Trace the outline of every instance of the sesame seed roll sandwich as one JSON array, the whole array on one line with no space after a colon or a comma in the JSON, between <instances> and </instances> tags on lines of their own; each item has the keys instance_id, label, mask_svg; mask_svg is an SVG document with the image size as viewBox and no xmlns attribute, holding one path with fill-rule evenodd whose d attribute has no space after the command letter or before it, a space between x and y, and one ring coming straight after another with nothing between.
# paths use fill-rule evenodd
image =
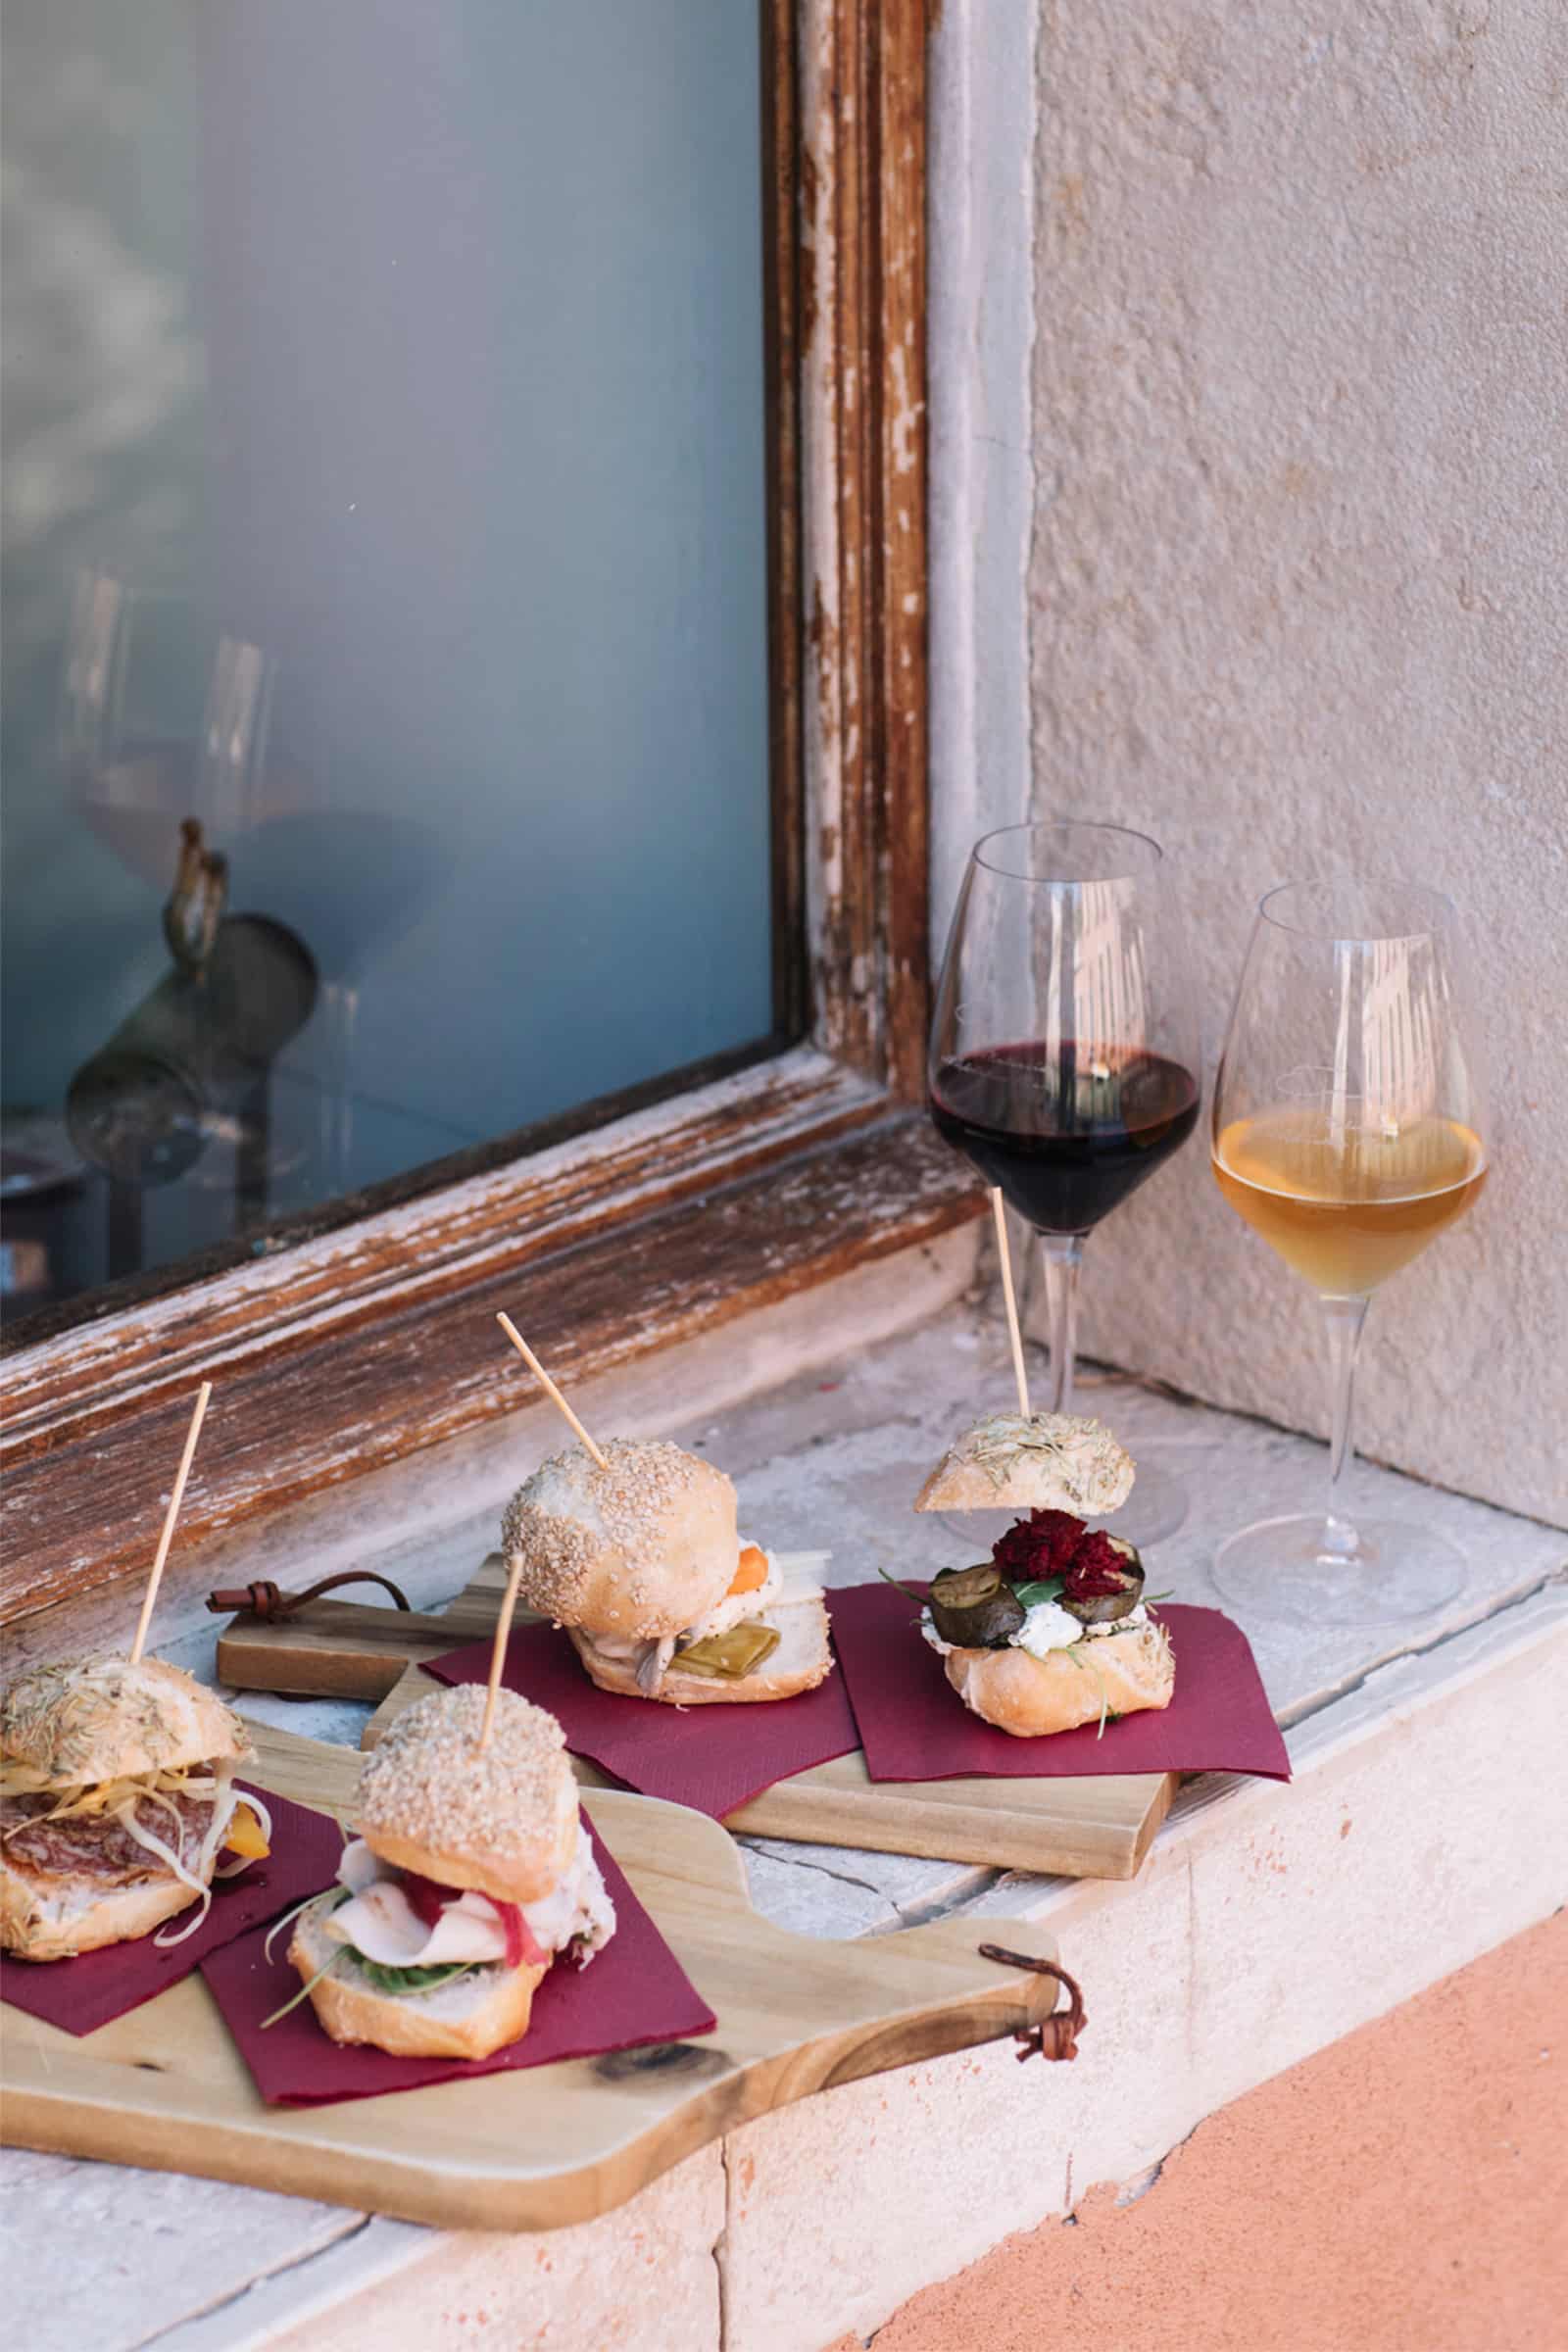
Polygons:
<instances>
[{"instance_id":1,"label":"sesame seed roll sandwich","mask_svg":"<svg viewBox=\"0 0 1568 2352\"><path fill-rule=\"evenodd\" d=\"M560 1953L584 1966L613 1936L616 1917L579 1815L577 1790L556 1718L504 1689L499 1690L489 1742L479 1748L487 1691L466 1685L424 1697L396 1722L364 1767L358 1801L359 1837L344 1848L338 1884L297 1913L287 1956L303 1986L277 2017L308 1996L323 2029L335 2042L370 2044L395 2055L483 2059L527 2033L535 1990Z\"/></svg>"},{"instance_id":2,"label":"sesame seed roll sandwich","mask_svg":"<svg viewBox=\"0 0 1568 2352\"><path fill-rule=\"evenodd\" d=\"M158 1942L178 1942L206 1919L214 1877L228 1877L268 1854L271 1828L266 1805L232 1788L233 1765L249 1751L241 1720L188 1674L160 1660L110 1658L36 1668L14 1681L0 1700L0 1947L23 1960L53 1961L145 1936L195 1905L193 1917Z\"/></svg>"},{"instance_id":3,"label":"sesame seed roll sandwich","mask_svg":"<svg viewBox=\"0 0 1568 2352\"><path fill-rule=\"evenodd\" d=\"M606 1690L682 1705L782 1699L814 1687L833 1669L822 1587L813 1574L827 1554L777 1556L738 1540L735 1487L713 1464L670 1443L611 1440L600 1462L581 1445L549 1458L515 1494L503 1518L502 1544L522 1603L566 1629L593 1683Z\"/></svg>"}]
</instances>

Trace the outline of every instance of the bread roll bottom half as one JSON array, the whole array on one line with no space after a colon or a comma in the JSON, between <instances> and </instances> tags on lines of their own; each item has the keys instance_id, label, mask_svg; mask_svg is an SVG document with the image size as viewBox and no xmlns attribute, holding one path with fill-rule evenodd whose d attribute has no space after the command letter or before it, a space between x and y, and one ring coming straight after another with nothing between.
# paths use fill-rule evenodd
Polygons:
<instances>
[{"instance_id":1,"label":"bread roll bottom half","mask_svg":"<svg viewBox=\"0 0 1568 2352\"><path fill-rule=\"evenodd\" d=\"M1166 1708L1174 1691L1175 1664L1168 1638L1160 1625L1152 1622L1125 1632L1094 1637L1041 1658L1018 1646L953 1649L944 1660L949 1682L971 1710L999 1729L1018 1738L1039 1737L1099 1722L1104 1716Z\"/></svg>"}]
</instances>

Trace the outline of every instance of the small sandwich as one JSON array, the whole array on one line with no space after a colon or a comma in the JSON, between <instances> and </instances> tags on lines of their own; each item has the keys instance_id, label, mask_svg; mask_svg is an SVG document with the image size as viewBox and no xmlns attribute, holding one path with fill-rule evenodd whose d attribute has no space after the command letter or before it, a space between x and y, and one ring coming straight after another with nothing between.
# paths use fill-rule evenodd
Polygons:
<instances>
[{"instance_id":1,"label":"small sandwich","mask_svg":"<svg viewBox=\"0 0 1568 2352\"><path fill-rule=\"evenodd\" d=\"M1018 1738L1038 1737L1135 1712L1166 1708L1174 1689L1175 1664L1167 1634L1143 1605L1144 1570L1136 1548L1059 1508L1035 1509L996 1544L991 1560L936 1577L920 1621L923 1638L942 1656L949 1681L967 1706L989 1723Z\"/></svg>"},{"instance_id":2,"label":"small sandwich","mask_svg":"<svg viewBox=\"0 0 1568 2352\"><path fill-rule=\"evenodd\" d=\"M518 1600L566 1629L594 1684L607 1690L683 1705L782 1699L812 1688L833 1669L823 1590L817 1574L828 1554L776 1556L738 1539L735 1487L715 1466L667 1442L611 1441L605 1447L608 1471L580 1445L548 1459L513 1497L503 1520L502 1542L509 1568L518 1570Z\"/></svg>"},{"instance_id":3,"label":"small sandwich","mask_svg":"<svg viewBox=\"0 0 1568 2352\"><path fill-rule=\"evenodd\" d=\"M527 2033L535 1990L562 1952L583 1965L614 1935L615 1915L588 1837L581 1828L576 1787L555 1717L505 1690L499 1691L489 1743L478 1747L487 1692L468 1685L426 1696L398 1720L364 1767L358 1802L360 1836L345 1847L337 1885L296 1914L287 1958L302 1979L302 1989L268 2025L307 1997L333 2041L372 2045L395 2055L483 2059Z\"/></svg>"},{"instance_id":4,"label":"small sandwich","mask_svg":"<svg viewBox=\"0 0 1568 2352\"><path fill-rule=\"evenodd\" d=\"M1102 1423L1091 1418L1044 1413L1026 1417L1015 1413L990 1415L965 1432L948 1450L921 1488L914 1506L917 1511L958 1512L998 1508L1064 1510L1087 1518L1103 1517L1120 1508L1132 1491L1136 1471L1131 1457Z\"/></svg>"},{"instance_id":5,"label":"small sandwich","mask_svg":"<svg viewBox=\"0 0 1568 2352\"><path fill-rule=\"evenodd\" d=\"M232 1788L233 1765L249 1751L244 1726L236 1715L187 1674L162 1661L111 1659L37 1668L15 1681L0 1700L0 1947L24 1960L52 1961L147 1935L196 1904L195 1914L175 1932L158 1935L160 1944L179 1942L206 1918L214 1877L227 1877L268 1854L272 1825L263 1802Z\"/></svg>"}]
</instances>

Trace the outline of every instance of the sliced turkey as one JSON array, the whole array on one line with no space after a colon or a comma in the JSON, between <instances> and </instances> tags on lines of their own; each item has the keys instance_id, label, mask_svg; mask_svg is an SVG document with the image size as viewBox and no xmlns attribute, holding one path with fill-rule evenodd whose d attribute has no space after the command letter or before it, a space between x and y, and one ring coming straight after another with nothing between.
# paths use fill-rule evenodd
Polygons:
<instances>
[{"instance_id":1,"label":"sliced turkey","mask_svg":"<svg viewBox=\"0 0 1568 2352\"><path fill-rule=\"evenodd\" d=\"M326 1934L377 1965L402 1968L496 1964L508 1959L505 1917L490 1897L474 1889L455 1891L431 1923L420 1917L403 1884L361 1838L346 1845L337 1875L351 1896L325 1920ZM556 1888L533 1904L517 1906L525 1932L524 1954L531 1960L551 1955L582 1937L584 1959L613 1935L616 1917L589 1839L580 1834L570 1865Z\"/></svg>"}]
</instances>

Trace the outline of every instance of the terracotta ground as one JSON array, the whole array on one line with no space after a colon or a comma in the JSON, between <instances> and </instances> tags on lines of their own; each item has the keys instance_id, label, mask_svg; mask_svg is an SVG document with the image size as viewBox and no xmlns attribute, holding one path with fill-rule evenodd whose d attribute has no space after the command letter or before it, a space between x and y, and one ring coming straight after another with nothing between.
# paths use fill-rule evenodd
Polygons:
<instances>
[{"instance_id":1,"label":"terracotta ground","mask_svg":"<svg viewBox=\"0 0 1568 2352\"><path fill-rule=\"evenodd\" d=\"M1072 2217L1008 2240L976 2265L912 2299L873 2337L877 2352L1568 2352L1568 1914L1561 1913L1213 2116L1169 2157L1148 2192L1123 2205L1114 2186L1092 2190ZM859 2338L844 2337L829 2352L858 2352Z\"/></svg>"}]
</instances>

